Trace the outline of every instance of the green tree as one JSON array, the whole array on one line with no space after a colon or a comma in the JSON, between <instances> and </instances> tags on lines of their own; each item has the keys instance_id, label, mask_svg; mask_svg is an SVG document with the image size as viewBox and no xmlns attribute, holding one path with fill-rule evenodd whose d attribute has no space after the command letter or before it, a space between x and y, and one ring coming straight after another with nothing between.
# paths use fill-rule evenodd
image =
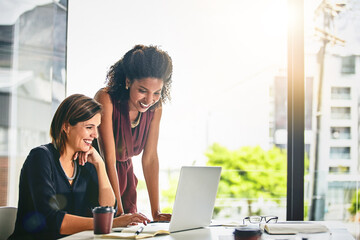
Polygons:
<instances>
[{"instance_id":1,"label":"green tree","mask_svg":"<svg viewBox=\"0 0 360 240\"><path fill-rule=\"evenodd\" d=\"M349 209L349 211L352 215L356 215L359 211L360 213L360 190L356 192L355 192L352 198L351 205Z\"/></svg>"},{"instance_id":2,"label":"green tree","mask_svg":"<svg viewBox=\"0 0 360 240\"><path fill-rule=\"evenodd\" d=\"M278 203L282 197L286 197L286 192L287 156L285 151L275 147L267 151L258 146L253 147L249 146L243 147L237 150L232 151L216 143L211 146L206 154L208 158L207 165L214 166L222 166L223 168L218 191L218 196L236 198L243 198L247 199L249 215L253 214L251 207L253 201L261 197L265 199L270 199Z\"/></svg>"},{"instance_id":3,"label":"green tree","mask_svg":"<svg viewBox=\"0 0 360 240\"><path fill-rule=\"evenodd\" d=\"M253 147L249 146L243 147L237 150L233 151L228 150L227 148L215 143L209 149L206 153L208 160L207 165L212 166L223 166L218 192L218 197L237 198L243 198L247 199L249 214L253 214L251 207L253 201L261 197L265 199L270 199L275 202L279 203L280 199L286 196L286 192L287 156L286 151L275 147L267 151L258 146ZM169 174L169 188L162 191L162 198L168 202L168 206L166 206L161 210L164 212L172 212L172 205L175 198L178 176L174 176L173 174ZM305 171L308 172L309 160L305 155ZM221 210L215 207L214 212L217 213Z\"/></svg>"}]
</instances>

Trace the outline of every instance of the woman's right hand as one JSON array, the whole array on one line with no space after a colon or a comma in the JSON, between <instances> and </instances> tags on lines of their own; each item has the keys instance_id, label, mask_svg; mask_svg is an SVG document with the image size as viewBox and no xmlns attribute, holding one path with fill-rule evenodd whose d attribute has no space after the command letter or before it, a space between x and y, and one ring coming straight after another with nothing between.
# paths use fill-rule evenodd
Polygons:
<instances>
[{"instance_id":1,"label":"woman's right hand","mask_svg":"<svg viewBox=\"0 0 360 240\"><path fill-rule=\"evenodd\" d=\"M122 205L118 203L118 204L117 210L116 217L121 216L125 213L123 213Z\"/></svg>"},{"instance_id":2,"label":"woman's right hand","mask_svg":"<svg viewBox=\"0 0 360 240\"><path fill-rule=\"evenodd\" d=\"M150 222L150 219L149 219L144 215L140 213L128 213L130 214L125 214L118 217L114 218L113 223L113 227L125 227L129 225L136 225L140 223L142 223L145 225Z\"/></svg>"}]
</instances>

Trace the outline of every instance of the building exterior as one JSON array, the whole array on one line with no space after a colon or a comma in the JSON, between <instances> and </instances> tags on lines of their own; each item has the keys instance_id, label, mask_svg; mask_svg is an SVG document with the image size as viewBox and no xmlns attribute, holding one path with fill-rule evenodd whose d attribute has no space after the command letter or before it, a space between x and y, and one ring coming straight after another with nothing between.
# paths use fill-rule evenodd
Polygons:
<instances>
[{"instance_id":1,"label":"building exterior","mask_svg":"<svg viewBox=\"0 0 360 240\"><path fill-rule=\"evenodd\" d=\"M353 194L357 191L356 185L359 180L359 153L358 149L359 143L359 114L360 56L352 55L346 55L342 56L334 53L329 53L325 55L324 68L323 98L324 96L320 137L319 148L319 158L322 162L322 166L321 170L327 170L328 174L326 177L328 186L325 186L326 194L324 217L327 220L335 220L340 219L349 220L351 217L348 211Z\"/></svg>"},{"instance_id":2,"label":"building exterior","mask_svg":"<svg viewBox=\"0 0 360 240\"><path fill-rule=\"evenodd\" d=\"M358 149L359 141L359 97L360 71L355 69L360 69L360 56L342 56L329 53L325 55L324 68L324 79L322 87L322 102L321 113L316 112L317 86L313 76L307 76L305 83L305 151L310 160L309 171L306 188L307 202L311 206L311 199L316 199L316 213L314 217L317 220L329 219L334 220L343 220L350 217L347 210L351 201L352 196L356 190L356 184L359 180L358 176L359 168L359 153ZM286 72L280 70L278 75L274 77L274 82L270 95L273 99L269 101L273 104L271 115L274 117L270 122L270 131L274 140L269 143L286 150L287 136L287 109ZM321 114L320 130L318 139L315 138L316 114ZM315 144L318 140L318 156L317 166L315 166ZM314 179L318 180L314 186Z\"/></svg>"}]
</instances>

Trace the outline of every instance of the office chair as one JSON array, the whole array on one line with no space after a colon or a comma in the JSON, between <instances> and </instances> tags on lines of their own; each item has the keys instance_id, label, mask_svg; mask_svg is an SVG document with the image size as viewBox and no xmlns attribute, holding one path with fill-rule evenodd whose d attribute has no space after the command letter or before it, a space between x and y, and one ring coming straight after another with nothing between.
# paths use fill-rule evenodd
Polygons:
<instances>
[{"instance_id":1,"label":"office chair","mask_svg":"<svg viewBox=\"0 0 360 240\"><path fill-rule=\"evenodd\" d=\"M2 206L4 207L0 207L0 240L5 240L13 233L15 225L16 216L17 212L17 208L16 207Z\"/></svg>"}]
</instances>

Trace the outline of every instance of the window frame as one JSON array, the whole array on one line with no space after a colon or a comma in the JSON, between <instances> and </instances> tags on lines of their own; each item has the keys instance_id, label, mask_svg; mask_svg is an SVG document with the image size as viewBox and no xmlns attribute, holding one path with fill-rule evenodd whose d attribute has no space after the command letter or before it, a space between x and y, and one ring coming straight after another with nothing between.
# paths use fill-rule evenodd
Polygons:
<instances>
[{"instance_id":1,"label":"window frame","mask_svg":"<svg viewBox=\"0 0 360 240\"><path fill-rule=\"evenodd\" d=\"M305 147L304 136L305 128L304 124L305 120L305 100L304 96L305 86L304 55L304 0L288 0L288 7L289 16L288 23L288 84L288 130L287 161L288 165L287 170L287 199L286 220L290 221L295 220L304 220L304 153Z\"/></svg>"}]
</instances>

